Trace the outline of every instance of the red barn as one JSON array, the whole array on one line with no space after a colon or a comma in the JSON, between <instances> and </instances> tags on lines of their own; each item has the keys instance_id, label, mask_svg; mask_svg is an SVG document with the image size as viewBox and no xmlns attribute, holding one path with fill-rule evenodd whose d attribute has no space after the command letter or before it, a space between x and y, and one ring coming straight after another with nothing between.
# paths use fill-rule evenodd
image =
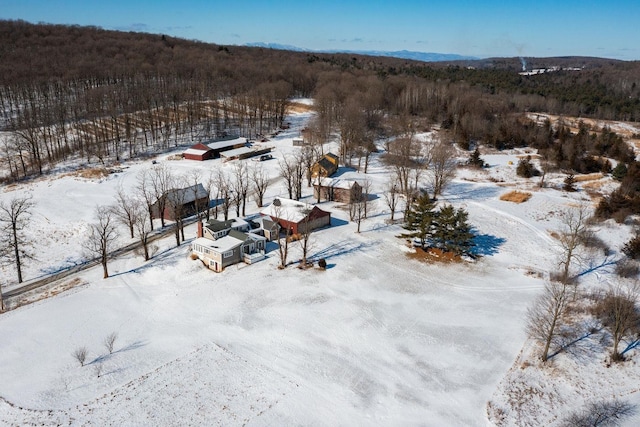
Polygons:
<instances>
[{"instance_id":1,"label":"red barn","mask_svg":"<svg viewBox=\"0 0 640 427\"><path fill-rule=\"evenodd\" d=\"M203 144L199 143L194 145L188 149L183 153L183 157L186 159L200 161L208 160L214 157L214 151L209 147Z\"/></svg>"},{"instance_id":2,"label":"red barn","mask_svg":"<svg viewBox=\"0 0 640 427\"><path fill-rule=\"evenodd\" d=\"M330 225L331 221L331 214L321 209L316 206L293 200L288 199L278 198L272 204L261 211L261 214L272 218L283 229L290 229L292 234L298 234L304 232L306 227L312 230Z\"/></svg>"}]
</instances>

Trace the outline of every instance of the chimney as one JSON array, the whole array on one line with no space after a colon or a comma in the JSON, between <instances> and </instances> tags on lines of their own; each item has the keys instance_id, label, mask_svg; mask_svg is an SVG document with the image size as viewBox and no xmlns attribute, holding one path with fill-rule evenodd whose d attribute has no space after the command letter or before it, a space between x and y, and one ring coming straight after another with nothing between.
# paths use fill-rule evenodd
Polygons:
<instances>
[{"instance_id":1,"label":"chimney","mask_svg":"<svg viewBox=\"0 0 640 427\"><path fill-rule=\"evenodd\" d=\"M197 236L198 238L203 237L203 225L202 221L198 221L197 224Z\"/></svg>"}]
</instances>

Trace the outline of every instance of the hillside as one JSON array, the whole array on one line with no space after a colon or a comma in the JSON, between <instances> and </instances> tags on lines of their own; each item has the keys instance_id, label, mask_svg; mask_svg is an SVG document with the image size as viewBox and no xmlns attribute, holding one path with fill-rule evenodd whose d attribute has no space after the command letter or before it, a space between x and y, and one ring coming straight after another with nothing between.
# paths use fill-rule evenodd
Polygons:
<instances>
[{"instance_id":1,"label":"hillside","mask_svg":"<svg viewBox=\"0 0 640 427\"><path fill-rule=\"evenodd\" d=\"M515 165L524 151L483 152L487 170L460 169L440 200L468 210L476 235L478 260L452 264L421 260L399 235L404 229L388 223L389 211L382 194L391 169L383 162L384 148L381 143L366 174L342 166L340 178L372 180L371 212L358 234L345 206L332 201L319 204L333 214L332 226L312 234L312 259L326 258L328 270L278 269L277 249L270 247L265 260L253 265L235 264L218 275L189 258L189 244L195 236L195 225L187 228L187 242L177 248L171 236L159 242L150 262L134 252L110 261L111 277L103 281L99 267L78 275L75 288L55 295L0 315L0 333L6 340L0 356L0 423L11 425L42 424L158 425L162 424L285 425L486 425L487 421L516 426L522 418L556 426L571 409L602 397L600 390L566 376L553 377L556 363L571 364L571 352L541 370L547 383L571 381L551 397L563 400L561 409L549 404L548 394L529 398L529 405L509 406L525 386L511 379L522 362L520 349L532 347L525 334L526 309L541 291L559 249L554 233L561 228L559 212L590 201L586 180L575 194L560 191L563 174L550 174L547 188L539 189L534 181L515 176ZM31 223L38 239L41 262L29 262L25 273L32 278L77 262L95 204L111 204L118 186L133 191L141 171L153 166L149 158L99 177L66 174L44 177L3 189L0 200L30 192L39 205ZM312 116L304 111L287 116L291 128L272 138L275 160L261 163L274 181L266 194L268 200L286 195L286 188L278 176L279 162L301 149L291 143ZM153 159L179 175L216 169L232 175L236 162L176 160L179 149ZM619 379L610 391L637 405L640 399L616 366L604 370L604 362L594 357L604 381ZM593 270L581 263L581 286L592 288L620 280L610 269ZM597 234L612 248L609 257L616 257L630 227L607 224ZM531 199L520 205L499 198L514 189L531 192ZM86 366L80 367L71 353L83 345L90 351ZM112 332L118 333L113 354L107 353L102 340ZM574 384L584 387L579 393L559 394ZM314 202L310 188L304 187L303 201ZM120 227L120 244L129 242L125 228ZM300 258L300 247L293 245L291 260ZM614 186L610 178L599 178L600 186ZM335 139L325 147L328 152L338 149ZM420 133L420 140L429 140L433 133ZM633 361L620 369L637 370Z\"/></svg>"}]
</instances>

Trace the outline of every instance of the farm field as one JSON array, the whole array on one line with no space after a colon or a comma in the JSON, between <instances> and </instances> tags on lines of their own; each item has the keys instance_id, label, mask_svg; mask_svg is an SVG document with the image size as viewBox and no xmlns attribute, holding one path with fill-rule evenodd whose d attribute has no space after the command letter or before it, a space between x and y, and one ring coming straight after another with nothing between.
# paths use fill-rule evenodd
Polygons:
<instances>
[{"instance_id":1,"label":"farm field","mask_svg":"<svg viewBox=\"0 0 640 427\"><path fill-rule=\"evenodd\" d=\"M428 262L411 255L415 251L400 237L402 226L389 223L389 211L381 192L390 173L378 154L373 156L367 175L341 167L341 179L370 179L374 195L369 214L358 233L344 205L324 201L319 206L332 213L332 226L312 233L311 259L325 258L329 268L301 270L292 265L279 271L277 249L272 245L266 259L253 265L238 264L216 274L189 258L189 241L196 237L196 225L188 226L186 243L177 248L172 235L158 242L154 258L146 262L134 252L110 261L111 278L103 279L100 266L78 274L80 286L0 315L0 379L0 424L13 425L407 425L554 425L568 411L604 394L622 397L638 405L636 351L622 368L606 368L600 354L588 363L579 364L572 355L561 355L549 370L539 374L521 368L525 360L531 367L533 344L525 334L526 310L542 291L551 271L557 269L558 242L552 235L561 229L560 212L583 204L592 207L592 181L579 182L576 194L560 191L563 175L550 175L548 188L538 189L535 181L516 177L515 164L527 152L513 151L482 155L489 167L481 171L461 168L439 202L465 208L475 231L478 259L454 263ZM38 237L38 261L26 263L25 276L31 279L83 261L82 243L97 204L111 204L118 187L133 189L138 172L151 164L147 161L124 166L106 176L85 178L70 173L1 189L0 200L7 200L16 192L31 192L36 206L31 228ZM581 264L581 286L603 287L619 280L607 263L615 260L631 232L631 226L605 222L595 232L613 249L609 255L593 254L595 265ZM311 113L303 111L290 115L291 128L269 141L275 148L272 160L260 162L274 179L278 174L278 160L300 148L291 145ZM213 167L231 170L234 162L167 160L180 151L157 158L179 174L198 168L205 177ZM524 378L548 385L542 394L528 396L518 384ZM528 191L532 196L521 204L499 199L512 190ZM286 196L285 186L277 180L267 190L266 201ZM82 368L71 353L85 345L90 353ZM106 350L102 341L111 333L117 333L113 354ZM611 178L598 178L598 189L613 187ZM312 189L304 187L303 200L313 203ZM300 249L293 243L290 260L300 259ZM131 243L123 226L118 243ZM516 396L531 403L514 405ZM9 267L3 267L3 277L14 273ZM259 210L251 201L251 213Z\"/></svg>"}]
</instances>

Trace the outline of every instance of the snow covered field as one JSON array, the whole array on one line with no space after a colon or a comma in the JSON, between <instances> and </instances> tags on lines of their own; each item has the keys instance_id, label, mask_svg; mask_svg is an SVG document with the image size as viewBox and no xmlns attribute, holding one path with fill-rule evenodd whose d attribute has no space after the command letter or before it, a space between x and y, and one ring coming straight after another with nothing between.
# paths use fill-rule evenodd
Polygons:
<instances>
[{"instance_id":1,"label":"snow covered field","mask_svg":"<svg viewBox=\"0 0 640 427\"><path fill-rule=\"evenodd\" d=\"M399 225L387 225L388 211L382 196L373 201L373 215L363 222L360 235L341 205L324 202L321 207L332 211L333 226L313 234L311 254L327 259L328 270L277 269L277 250L257 264L232 266L217 275L188 258L188 243L176 248L172 235L160 243L157 255L147 263L133 253L110 262L111 277L103 281L100 267L80 274L83 286L0 315L0 391L0 425L94 425L421 425L438 426L487 425L487 401L507 401L512 368L527 340L524 329L526 309L544 287L544 279L555 266L557 244L549 232L559 229L558 212L589 198L583 192L569 194L553 189L538 190L515 176L516 152L482 157L492 166L481 173L462 168L443 198L469 211L469 219L476 229L480 259L472 263L450 264L426 263L410 258ZM94 205L111 203L118 184L130 188L146 162L130 166L101 180L90 180L69 176L57 179L48 178L0 193L4 201L15 191L31 191L37 204L33 225L41 237L40 264L27 266L25 277L32 278L77 262L82 258L79 242L92 219ZM292 129L272 140L276 160L298 148L290 144L309 114L291 116ZM533 197L523 205L498 200L500 195L518 186L532 189ZM627 227L602 227L601 236L615 249L629 237ZM388 173L376 156L368 174L375 192L380 193ZM221 162L165 161L177 172L218 167ZM584 278L586 283L617 280L611 272L602 271ZM86 365L81 368L71 353L84 345L90 350ZM113 354L109 354L102 342L112 331L118 334ZM286 192L282 184L275 184L267 191L267 201ZM582 394L567 394L566 406L581 404ZM534 418L508 418L506 424L537 423ZM278 161L261 162L276 176ZM195 226L188 227L188 236L195 237ZM301 256L295 245L291 260ZM640 403L636 392L626 396ZM554 421L547 408L545 421ZM351 170L342 177L359 176ZM128 242L124 227L122 243ZM635 361L630 370L637 376Z\"/></svg>"}]
</instances>

